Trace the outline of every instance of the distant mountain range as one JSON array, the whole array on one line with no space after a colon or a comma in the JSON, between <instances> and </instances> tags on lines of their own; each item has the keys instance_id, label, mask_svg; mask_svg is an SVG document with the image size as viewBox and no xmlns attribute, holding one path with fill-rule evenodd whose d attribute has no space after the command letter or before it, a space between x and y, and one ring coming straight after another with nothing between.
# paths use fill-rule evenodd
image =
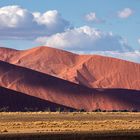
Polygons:
<instances>
[{"instance_id":1,"label":"distant mountain range","mask_svg":"<svg viewBox=\"0 0 140 140\"><path fill-rule=\"evenodd\" d=\"M64 108L68 110L74 109L90 111L99 109L104 110L110 111L117 110L128 110L130 111L135 110L140 111L140 64L130 62L114 58L96 55L80 55L61 50L48 47L37 47L32 49L19 51L19 50L10 49L6 48L0 48L0 108L8 106L11 111L23 111L26 106L30 108L41 110L47 108L49 108L54 111L58 108Z\"/></svg>"}]
</instances>

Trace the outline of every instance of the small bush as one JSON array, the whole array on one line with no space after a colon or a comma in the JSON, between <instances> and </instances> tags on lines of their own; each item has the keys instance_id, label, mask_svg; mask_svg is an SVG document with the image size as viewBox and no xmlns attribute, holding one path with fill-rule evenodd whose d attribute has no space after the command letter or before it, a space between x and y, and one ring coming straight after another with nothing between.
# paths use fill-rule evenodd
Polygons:
<instances>
[{"instance_id":1,"label":"small bush","mask_svg":"<svg viewBox=\"0 0 140 140\"><path fill-rule=\"evenodd\" d=\"M51 112L51 111L50 107L48 107L43 110L46 112Z\"/></svg>"},{"instance_id":2,"label":"small bush","mask_svg":"<svg viewBox=\"0 0 140 140\"><path fill-rule=\"evenodd\" d=\"M132 112L138 112L138 110L134 110L136 109L132 110Z\"/></svg>"},{"instance_id":3,"label":"small bush","mask_svg":"<svg viewBox=\"0 0 140 140\"><path fill-rule=\"evenodd\" d=\"M79 112L86 112L85 109L80 109Z\"/></svg>"},{"instance_id":4,"label":"small bush","mask_svg":"<svg viewBox=\"0 0 140 140\"><path fill-rule=\"evenodd\" d=\"M61 112L61 108L59 106L57 109L56 107L56 112Z\"/></svg>"},{"instance_id":5,"label":"small bush","mask_svg":"<svg viewBox=\"0 0 140 140\"><path fill-rule=\"evenodd\" d=\"M97 109L93 112L101 112L103 111L99 108L100 109Z\"/></svg>"},{"instance_id":6,"label":"small bush","mask_svg":"<svg viewBox=\"0 0 140 140\"><path fill-rule=\"evenodd\" d=\"M7 106L5 107L0 107L0 112L8 112L9 111L9 107Z\"/></svg>"}]
</instances>

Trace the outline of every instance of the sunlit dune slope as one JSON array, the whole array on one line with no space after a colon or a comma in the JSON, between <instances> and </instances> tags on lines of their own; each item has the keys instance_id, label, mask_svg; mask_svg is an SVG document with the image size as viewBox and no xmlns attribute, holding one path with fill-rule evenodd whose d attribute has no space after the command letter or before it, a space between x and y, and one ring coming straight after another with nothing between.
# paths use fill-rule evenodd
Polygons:
<instances>
[{"instance_id":1,"label":"sunlit dune slope","mask_svg":"<svg viewBox=\"0 0 140 140\"><path fill-rule=\"evenodd\" d=\"M83 85L94 88L116 88L135 89L140 90L140 64L126 61L109 57L102 56L96 55L79 55L75 54L65 51L53 48L47 47L37 47L32 49L21 51L16 50L12 49L0 48L0 60L6 61L7 62L25 67L57 77Z\"/></svg>"}]
</instances>

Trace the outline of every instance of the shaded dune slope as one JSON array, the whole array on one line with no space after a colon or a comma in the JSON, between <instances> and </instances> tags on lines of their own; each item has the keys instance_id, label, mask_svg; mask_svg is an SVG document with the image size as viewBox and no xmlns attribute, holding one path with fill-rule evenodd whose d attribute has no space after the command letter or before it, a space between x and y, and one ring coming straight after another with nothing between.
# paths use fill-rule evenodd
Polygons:
<instances>
[{"instance_id":1,"label":"shaded dune slope","mask_svg":"<svg viewBox=\"0 0 140 140\"><path fill-rule=\"evenodd\" d=\"M38 71L57 77L76 83L82 85L93 88L116 88L135 89L140 90L140 64L135 63L122 60L109 57L94 55L79 55L75 54L65 51L48 47L37 47L35 48L23 51L19 51L10 49L0 48L0 60L8 62L14 64L32 69Z\"/></svg>"},{"instance_id":2,"label":"shaded dune slope","mask_svg":"<svg viewBox=\"0 0 140 140\"><path fill-rule=\"evenodd\" d=\"M0 107L1 111L13 111L11 112L20 111L50 111L48 110L53 111L57 111L59 108L63 110L74 110L74 109L61 105L44 100L41 99L33 96L30 96L26 94L12 90L2 87L0 87Z\"/></svg>"},{"instance_id":3,"label":"shaded dune slope","mask_svg":"<svg viewBox=\"0 0 140 140\"><path fill-rule=\"evenodd\" d=\"M67 81L50 75L39 72L26 68L18 66L1 61L0 62L0 86L15 90L26 94L35 97L52 102L58 104L59 104L73 108L80 109L84 109L87 111L91 111L96 109L109 110L140 110L140 91L138 90L116 89L94 89Z\"/></svg>"}]
</instances>

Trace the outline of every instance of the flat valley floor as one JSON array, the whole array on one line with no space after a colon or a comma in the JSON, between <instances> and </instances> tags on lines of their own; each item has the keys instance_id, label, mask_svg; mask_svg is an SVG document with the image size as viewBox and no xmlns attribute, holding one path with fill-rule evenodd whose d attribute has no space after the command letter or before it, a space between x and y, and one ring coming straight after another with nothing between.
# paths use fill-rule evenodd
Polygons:
<instances>
[{"instance_id":1,"label":"flat valley floor","mask_svg":"<svg viewBox=\"0 0 140 140\"><path fill-rule=\"evenodd\" d=\"M70 112L72 113L66 112L25 112L27 113L18 112L14 113L10 112L4 112L0 113L0 140L18 140L16 139L25 140L29 140L33 139L40 140L54 140L58 139L65 140L78 140L82 139L82 140L86 139L86 140L90 139L101 140L99 139L125 140L140 140L140 113L126 112Z\"/></svg>"}]
</instances>

